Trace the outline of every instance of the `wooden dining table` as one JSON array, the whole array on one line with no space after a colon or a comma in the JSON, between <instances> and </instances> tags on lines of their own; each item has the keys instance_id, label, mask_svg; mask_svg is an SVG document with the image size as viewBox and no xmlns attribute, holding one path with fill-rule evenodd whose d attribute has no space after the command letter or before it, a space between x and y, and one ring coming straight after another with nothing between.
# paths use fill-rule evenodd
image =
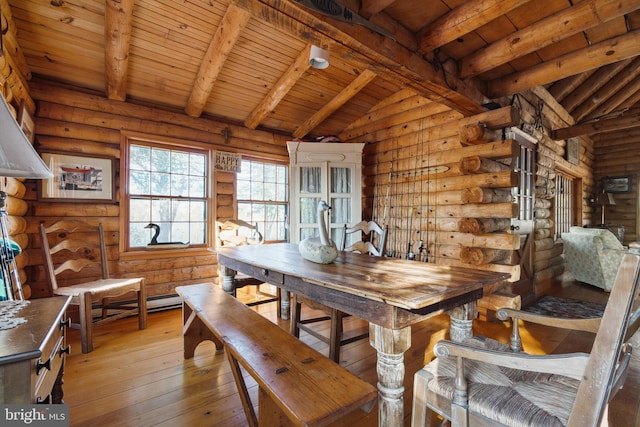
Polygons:
<instances>
[{"instance_id":1,"label":"wooden dining table","mask_svg":"<svg viewBox=\"0 0 640 427\"><path fill-rule=\"evenodd\" d=\"M377 350L378 396L379 426L402 426L404 415L404 354L411 344L411 325L443 311L447 312L451 319L450 333L453 340L460 340L472 335L472 323L477 315L477 302L485 293L489 293L503 285L510 274L440 265L423 262L345 252L341 252L336 260L329 264L318 264L305 259L300 255L297 244L280 243L274 244L216 248L224 282L228 285L233 277L238 272L254 277L276 286L365 320L369 322L370 344Z\"/></svg>"}]
</instances>

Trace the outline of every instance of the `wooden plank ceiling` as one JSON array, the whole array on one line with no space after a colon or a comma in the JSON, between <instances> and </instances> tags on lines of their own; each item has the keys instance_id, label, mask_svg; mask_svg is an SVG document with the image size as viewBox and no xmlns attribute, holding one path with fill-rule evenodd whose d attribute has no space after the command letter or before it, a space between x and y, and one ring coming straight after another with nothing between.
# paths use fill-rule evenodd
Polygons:
<instances>
[{"instance_id":1,"label":"wooden plank ceiling","mask_svg":"<svg viewBox=\"0 0 640 427\"><path fill-rule=\"evenodd\" d=\"M638 125L640 89L640 0L623 0L343 0L341 4L332 0L1 0L5 49L15 53L12 66L21 71L26 82L34 76L102 92L111 99L153 104L180 111L194 117L205 115L254 128L268 129L301 138L335 135L346 137L349 131L380 106L411 102L436 103L467 116L484 110L489 101L512 102L516 93L532 89L548 94L548 99L562 106L569 114L569 128L556 130L556 139ZM308 51L313 43L330 51L330 66L323 70L308 67Z\"/></svg>"}]
</instances>

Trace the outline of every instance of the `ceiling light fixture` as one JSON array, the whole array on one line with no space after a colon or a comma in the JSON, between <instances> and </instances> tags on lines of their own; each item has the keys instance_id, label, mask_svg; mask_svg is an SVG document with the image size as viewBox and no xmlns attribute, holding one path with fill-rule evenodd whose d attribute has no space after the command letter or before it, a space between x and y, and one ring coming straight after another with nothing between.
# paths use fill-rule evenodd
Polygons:
<instances>
[{"instance_id":1,"label":"ceiling light fixture","mask_svg":"<svg viewBox=\"0 0 640 427\"><path fill-rule=\"evenodd\" d=\"M312 44L310 51L310 56L309 63L311 67L318 69L326 69L329 65L329 52L326 50Z\"/></svg>"}]
</instances>

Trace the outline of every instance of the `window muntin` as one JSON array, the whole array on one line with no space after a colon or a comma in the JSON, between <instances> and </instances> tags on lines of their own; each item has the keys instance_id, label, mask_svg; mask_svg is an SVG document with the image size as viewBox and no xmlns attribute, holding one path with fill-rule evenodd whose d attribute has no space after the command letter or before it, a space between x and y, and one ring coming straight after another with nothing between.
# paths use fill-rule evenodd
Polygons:
<instances>
[{"instance_id":1,"label":"window muntin","mask_svg":"<svg viewBox=\"0 0 640 427\"><path fill-rule=\"evenodd\" d=\"M288 240L288 231L286 226L288 211L288 171L286 165L264 162L244 158L241 162L241 172L237 174L237 190L238 218L257 226L267 242L282 242Z\"/></svg>"},{"instance_id":2,"label":"window muntin","mask_svg":"<svg viewBox=\"0 0 640 427\"><path fill-rule=\"evenodd\" d=\"M518 220L534 220L535 186L535 176L534 172L535 162L535 155L534 146L523 143L520 147L520 152L516 159L514 169L519 178L519 185L513 189L514 198L519 207Z\"/></svg>"},{"instance_id":3,"label":"window muntin","mask_svg":"<svg viewBox=\"0 0 640 427\"><path fill-rule=\"evenodd\" d=\"M560 238L563 232L568 232L572 224L574 216L573 210L574 190L573 177L557 172L555 183L556 187L555 206L555 239Z\"/></svg>"},{"instance_id":4,"label":"window muntin","mask_svg":"<svg viewBox=\"0 0 640 427\"><path fill-rule=\"evenodd\" d=\"M128 191L127 198L129 217L129 225L128 248L145 247L151 240L154 234L154 229L145 228L150 222L160 225L160 233L157 240L161 243L177 242L188 243L192 246L197 245L205 245L207 241L208 151L163 143L157 143L137 141L130 141L128 148L129 167L128 174Z\"/></svg>"}]
</instances>

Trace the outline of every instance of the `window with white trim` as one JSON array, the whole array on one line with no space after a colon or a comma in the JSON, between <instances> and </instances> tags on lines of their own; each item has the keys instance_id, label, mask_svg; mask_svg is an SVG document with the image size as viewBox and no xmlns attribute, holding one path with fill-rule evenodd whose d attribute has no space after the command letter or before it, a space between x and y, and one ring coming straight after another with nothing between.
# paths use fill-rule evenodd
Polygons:
<instances>
[{"instance_id":1,"label":"window with white trim","mask_svg":"<svg viewBox=\"0 0 640 427\"><path fill-rule=\"evenodd\" d=\"M288 241L287 217L288 213L288 165L248 159L242 159L241 164L241 172L237 174L237 204L238 218L257 226L259 232L263 235L266 242L283 242Z\"/></svg>"},{"instance_id":2,"label":"window with white trim","mask_svg":"<svg viewBox=\"0 0 640 427\"><path fill-rule=\"evenodd\" d=\"M187 243L191 246L206 246L208 233L209 161L210 154L208 150L175 143L141 140L126 138L125 146L128 160L126 173L127 183L124 198L128 237L126 249L144 248L150 243L156 232L155 228L148 228L149 223L159 225L158 243Z\"/></svg>"}]
</instances>

